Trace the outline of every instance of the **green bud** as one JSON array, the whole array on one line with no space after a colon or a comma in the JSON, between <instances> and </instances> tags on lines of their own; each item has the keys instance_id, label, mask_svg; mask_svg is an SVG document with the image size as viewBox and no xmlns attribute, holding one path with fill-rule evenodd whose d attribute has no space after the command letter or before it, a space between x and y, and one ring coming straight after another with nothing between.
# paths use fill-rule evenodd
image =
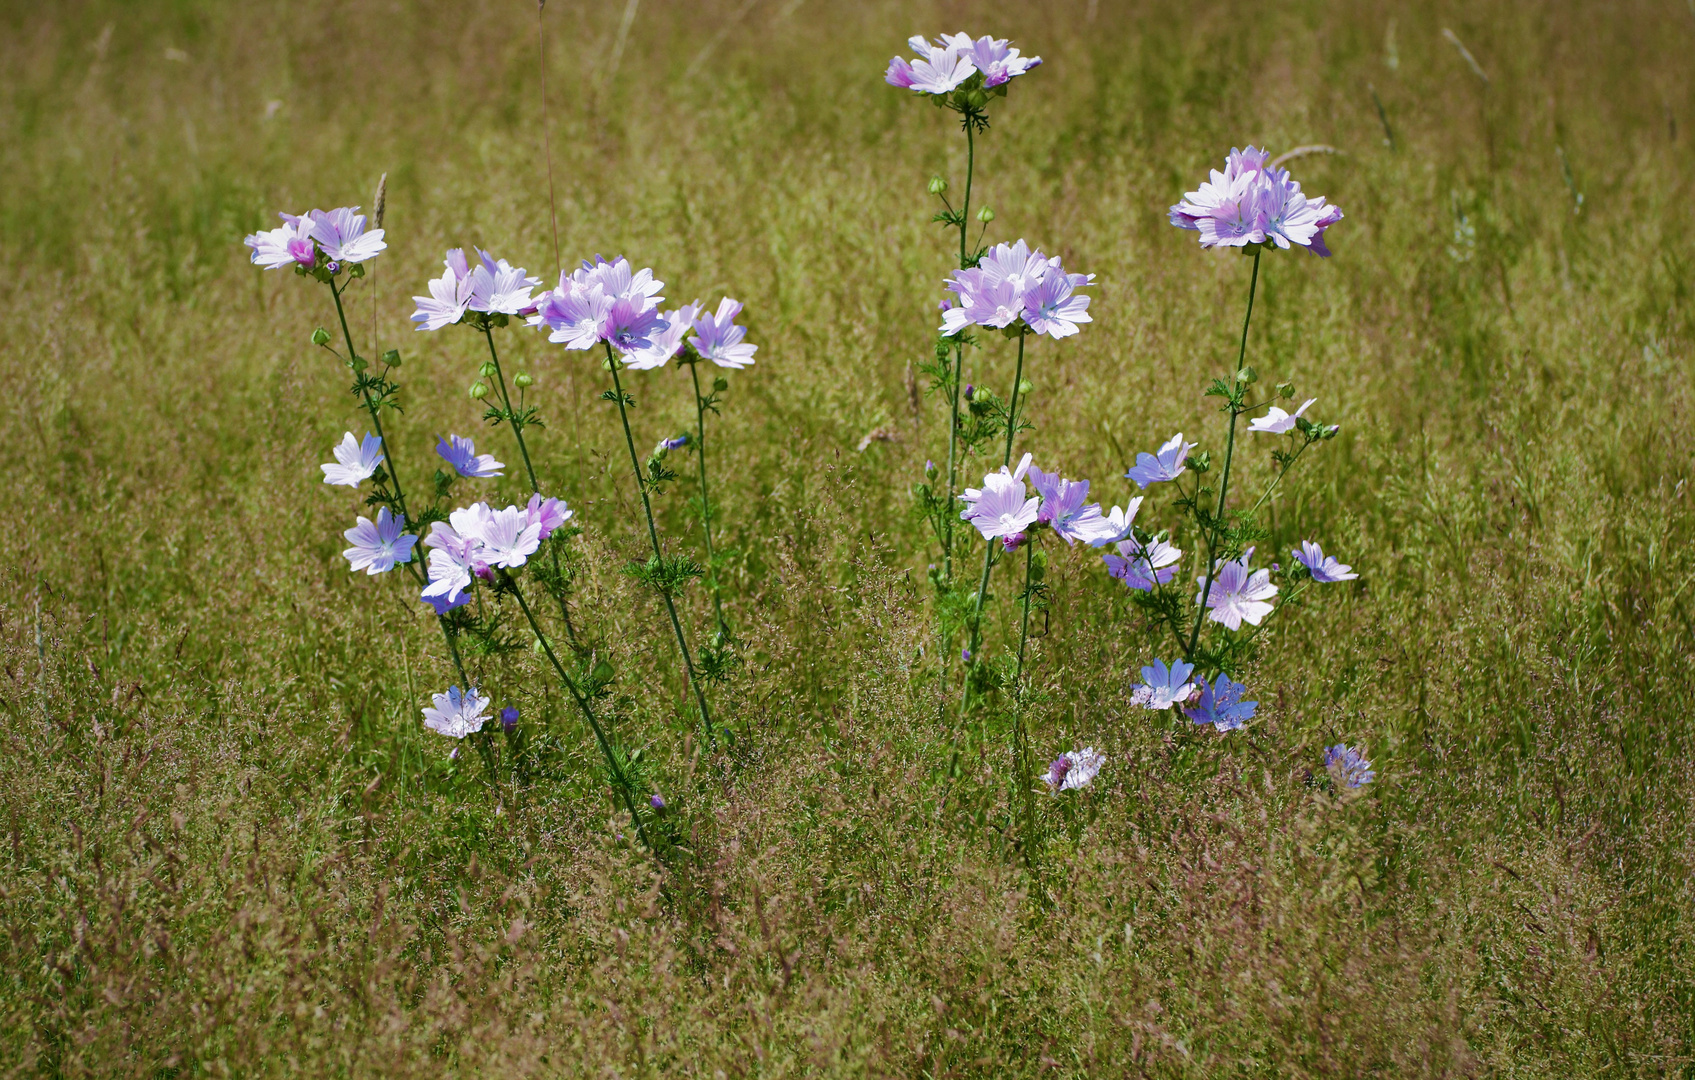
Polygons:
<instances>
[{"instance_id":1,"label":"green bud","mask_svg":"<svg viewBox=\"0 0 1695 1080\"><path fill-rule=\"evenodd\" d=\"M931 195L939 196L946 192L948 188L947 181L939 176L933 176L928 183L928 190Z\"/></svg>"},{"instance_id":2,"label":"green bud","mask_svg":"<svg viewBox=\"0 0 1695 1080\"><path fill-rule=\"evenodd\" d=\"M972 107L981 109L987 104L988 96L982 89L972 89L967 95L967 100Z\"/></svg>"},{"instance_id":3,"label":"green bud","mask_svg":"<svg viewBox=\"0 0 1695 1080\"><path fill-rule=\"evenodd\" d=\"M1256 369L1250 365L1244 367L1239 370L1236 376L1237 380L1245 385L1251 384L1257 381L1258 377Z\"/></svg>"},{"instance_id":4,"label":"green bud","mask_svg":"<svg viewBox=\"0 0 1695 1080\"><path fill-rule=\"evenodd\" d=\"M1339 433L1339 425L1332 425L1325 429L1321 437L1325 440L1333 439Z\"/></svg>"},{"instance_id":5,"label":"green bud","mask_svg":"<svg viewBox=\"0 0 1695 1080\"><path fill-rule=\"evenodd\" d=\"M1280 398L1287 399L1292 399L1294 395L1294 388L1292 383L1279 383L1275 388L1276 393Z\"/></svg>"},{"instance_id":6,"label":"green bud","mask_svg":"<svg viewBox=\"0 0 1695 1080\"><path fill-rule=\"evenodd\" d=\"M984 206L979 210L975 216L982 223L986 224L992 222L996 216L993 210L989 206Z\"/></svg>"},{"instance_id":7,"label":"green bud","mask_svg":"<svg viewBox=\"0 0 1695 1080\"><path fill-rule=\"evenodd\" d=\"M488 396L489 391L487 386L480 381L473 383L469 390L469 396L474 400L481 400Z\"/></svg>"},{"instance_id":8,"label":"green bud","mask_svg":"<svg viewBox=\"0 0 1695 1080\"><path fill-rule=\"evenodd\" d=\"M350 362L350 367L357 373L363 373L368 367L368 362L363 358L355 355Z\"/></svg>"},{"instance_id":9,"label":"green bud","mask_svg":"<svg viewBox=\"0 0 1695 1080\"><path fill-rule=\"evenodd\" d=\"M534 385L534 380L532 376L527 373L520 372L514 376L514 384L521 389L526 389Z\"/></svg>"},{"instance_id":10,"label":"green bud","mask_svg":"<svg viewBox=\"0 0 1695 1080\"><path fill-rule=\"evenodd\" d=\"M314 345L321 346L327 345L331 339L329 332L324 327L319 327L312 332L311 341Z\"/></svg>"},{"instance_id":11,"label":"green bud","mask_svg":"<svg viewBox=\"0 0 1695 1080\"><path fill-rule=\"evenodd\" d=\"M484 378L491 378L495 376L497 372L497 367L493 361L485 361L479 366L478 371L479 375Z\"/></svg>"},{"instance_id":12,"label":"green bud","mask_svg":"<svg viewBox=\"0 0 1695 1080\"><path fill-rule=\"evenodd\" d=\"M720 393L727 391L729 385L727 379L721 375L714 378L712 386L713 392Z\"/></svg>"},{"instance_id":13,"label":"green bud","mask_svg":"<svg viewBox=\"0 0 1695 1080\"><path fill-rule=\"evenodd\" d=\"M355 263L349 269L349 275L353 278L363 278L365 275L365 270L362 263Z\"/></svg>"},{"instance_id":14,"label":"green bud","mask_svg":"<svg viewBox=\"0 0 1695 1080\"><path fill-rule=\"evenodd\" d=\"M396 368L400 367L402 362L401 355L398 350L392 349L385 351L382 355L382 359L385 365L392 368Z\"/></svg>"},{"instance_id":15,"label":"green bud","mask_svg":"<svg viewBox=\"0 0 1695 1080\"><path fill-rule=\"evenodd\" d=\"M1030 572L1031 582L1038 582L1043 579L1047 565L1047 555L1044 550L1038 549L1031 555Z\"/></svg>"},{"instance_id":16,"label":"green bud","mask_svg":"<svg viewBox=\"0 0 1695 1080\"><path fill-rule=\"evenodd\" d=\"M1018 385L1018 391L1021 396L1027 396L1033 389L1033 383L1027 379L1022 379Z\"/></svg>"},{"instance_id":17,"label":"green bud","mask_svg":"<svg viewBox=\"0 0 1695 1080\"><path fill-rule=\"evenodd\" d=\"M1204 473L1210 470L1210 452L1204 450L1201 454L1190 456L1186 462L1188 469L1197 473Z\"/></svg>"}]
</instances>

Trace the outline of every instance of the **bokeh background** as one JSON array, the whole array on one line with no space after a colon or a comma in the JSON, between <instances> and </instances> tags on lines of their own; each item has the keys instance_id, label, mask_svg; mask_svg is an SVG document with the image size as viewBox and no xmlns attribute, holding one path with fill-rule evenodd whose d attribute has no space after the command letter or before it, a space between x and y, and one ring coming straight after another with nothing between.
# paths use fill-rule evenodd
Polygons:
<instances>
[{"instance_id":1,"label":"bokeh background","mask_svg":"<svg viewBox=\"0 0 1695 1080\"><path fill-rule=\"evenodd\" d=\"M1693 8L1685 3L918 3L728 0L548 3L545 115L534 5L513 2L65 2L0 5L0 260L12 299L0 366L7 531L0 696L0 1065L17 1076L440 1075L1688 1076L1695 1067L1691 710L1695 705L1690 322ZM1083 334L1031 348L1031 430L1020 446L1121 502L1126 464L1179 429L1217 450L1223 422L1201 390L1232 361L1248 265L1169 227L1164 211L1237 145L1334 147L1290 162L1296 177L1346 210L1327 261L1294 252L1266 258L1248 359L1343 427L1270 505L1268 549L1316 536L1363 575L1278 623L1246 679L1262 704L1254 726L1222 740L1128 707L1128 688L1157 642L1090 552L1059 553L1034 658L1038 753L1095 745L1110 762L1082 798L1043 801L1041 841L1009 837L1004 730L944 721L925 569L934 555L909 491L945 446L942 408L919 379L952 249L924 184L963 173L964 141L950 116L881 81L909 34L961 30L1007 36L1045 63L1015 83L979 144L974 202L995 209L989 241L1024 237L1100 281ZM358 416L343 373L307 336L334 317L323 289L248 265L240 238L287 210L365 203L386 171L388 250L350 298L361 347L402 349L405 414L390 429L401 469L429 472L435 435L454 429L514 461L465 392L482 357L469 331L414 335L406 318L446 247L479 244L551 278L556 270L544 114L561 261L621 252L665 281L670 300L741 298L758 352L711 427L729 612L742 663L714 700L737 739L715 750L698 745L660 612L622 570L643 542L600 367L528 333L506 333L506 357L537 378L537 468L584 524L575 611L617 671L615 718L690 844L662 875L622 836L589 742L530 649L473 662L491 693L519 705L547 757L535 784L494 793L417 712L452 676L435 626L397 580L348 575L339 554L355 505L316 468ZM686 380L672 368L634 378L641 442L692 423ZM1366 745L1379 779L1345 798L1323 783L1324 745ZM997 340L967 355L968 381L1010 390L1011 351ZM670 543L694 552L700 531L681 485L660 506ZM1001 585L989 647L1002 649L1015 588ZM1250 446L1243 491L1268 475L1264 447Z\"/></svg>"}]
</instances>

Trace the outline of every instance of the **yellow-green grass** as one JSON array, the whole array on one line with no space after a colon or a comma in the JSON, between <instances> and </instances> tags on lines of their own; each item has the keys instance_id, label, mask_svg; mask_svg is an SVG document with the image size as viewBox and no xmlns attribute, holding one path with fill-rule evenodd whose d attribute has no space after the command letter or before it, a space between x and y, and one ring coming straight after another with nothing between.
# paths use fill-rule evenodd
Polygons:
<instances>
[{"instance_id":1,"label":"yellow-green grass","mask_svg":"<svg viewBox=\"0 0 1695 1080\"><path fill-rule=\"evenodd\" d=\"M283 210L364 203L386 170L388 250L349 297L360 348L405 353L390 452L415 490L433 468L433 435L457 430L515 465L515 450L465 394L483 354L469 330L414 335L406 318L446 247L480 243L551 278L555 269L532 4L191 2L10 4L0 16L0 248L10 299L4 349L4 739L0 765L0 1064L16 1075L1690 1076L1695 1063L1690 732L1695 644L1689 279L1695 13L1684 4L833 4L776 0L547 5L551 142L560 256L624 253L665 280L670 300L741 298L759 353L709 427L728 612L743 662L712 700L734 741L702 747L661 610L624 570L646 542L603 369L528 332L505 332L508 364L536 375L538 470L584 525L574 613L618 678L608 708L688 844L660 874L624 834L587 733L530 648L470 662L499 703L517 702L541 750L533 784L487 789L478 757L421 728L419 708L454 678L435 625L398 576L349 575L339 553L357 501L317 472L343 430L365 431L343 370L307 336L334 316L321 286L249 266L239 239ZM963 178L964 140L948 115L882 83L882 67L915 31L1007 34L1045 64L1015 83L980 142L974 202L996 210L989 240L1025 237L1100 280L1083 334L1031 347L1030 451L1122 503L1126 460L1181 430L1219 454L1223 419L1201 389L1232 364L1249 264L1169 227L1164 210L1237 145L1337 147L1290 162L1307 189L1344 207L1329 260L1278 252L1265 260L1248 361L1343 425L1273 502L1267 554L1316 537L1363 575L1279 616L1244 679L1262 704L1250 728L1224 738L1128 705L1139 666L1169 652L1088 550L1057 551L1034 652L1030 733L1041 759L1087 743L1110 759L1090 791L1039 800L1035 836L1010 819L1005 700L956 727L924 571L935 556L909 491L945 449L942 402L909 393L952 258L925 181ZM685 377L632 374L640 448L693 423ZM686 456L659 509L672 549L700 556ZM1377 782L1338 798L1318 763L1335 741L1367 746ZM966 358L970 382L1010 390L1012 349L992 339ZM1018 575L1002 572L985 648L1006 650ZM1241 491L1269 476L1265 443L1247 441ZM683 602L690 635L703 638L711 606L698 586ZM513 468L477 492L514 500L528 491ZM1150 492L1142 520L1176 522L1167 493Z\"/></svg>"}]
</instances>

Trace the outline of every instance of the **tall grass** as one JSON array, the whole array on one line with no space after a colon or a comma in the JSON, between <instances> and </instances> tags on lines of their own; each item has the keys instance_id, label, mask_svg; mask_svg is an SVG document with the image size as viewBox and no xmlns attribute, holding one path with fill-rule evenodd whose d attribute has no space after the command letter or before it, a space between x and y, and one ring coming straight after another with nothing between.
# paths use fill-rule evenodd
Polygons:
<instances>
[{"instance_id":1,"label":"tall grass","mask_svg":"<svg viewBox=\"0 0 1695 1080\"><path fill-rule=\"evenodd\" d=\"M341 375L306 340L322 296L247 267L239 240L277 208L353 203L387 171L390 250L350 301L353 332L403 344L407 410L389 437L416 461L443 431L474 429L475 335L407 335L408 304L449 245L474 240L537 268L552 257L531 6L515 3L71 3L0 12L0 245L12 295L1 378L9 535L0 610L0 1063L17 1075L615 1075L1695 1076L1692 451L1690 11L1681 3L1408 5L1066 4L641 3L612 72L625 4L549 3L551 136L563 253L624 252L689 292L742 298L760 362L734 381L713 431L713 517L724 608L746 650L713 715L735 740L704 748L660 613L622 570L645 541L598 368L524 334L506 339L550 425L529 435L543 483L582 515L577 629L620 659L611 717L623 745L643 747L689 853L659 878L609 801L581 722L530 651L509 686L551 754L548 774L499 804L417 715L450 666L428 613L340 565L346 500L327 497L315 465L355 415ZM964 167L945 117L882 85L879 72L909 34L962 28L1008 36L1045 60L997 114L973 187L1004 228L1100 275L1090 332L1044 354L1030 406L1037 448L1083 476L1109 477L1173 432L1219 422L1197 391L1234 356L1244 267L1168 227L1163 211L1232 144L1337 146L1293 163L1306 188L1344 206L1331 260L1268 260L1253 328L1259 372L1311 386L1344 431L1272 504L1276 549L1309 524L1365 575L1317 620L1283 622L1252 680L1263 704L1251 729L1217 740L1127 707L1145 639L1122 592L1082 550L1054 560L1029 734L1037 749L1091 742L1111 759L1087 798L1040 801L1048 841L1032 869L1002 841L1005 763L988 731L951 768L911 484L946 450L935 402L908 395L905 372L930 349L935 297L956 256L928 217L927 178ZM644 381L633 420L654 438L693 426L686 379ZM1323 745L1368 744L1378 782L1339 799L1320 782ZM683 486L654 504L664 533L699 551L700 523ZM1004 349L966 352L966 381L1010 391ZM1017 594L996 588L988 636L1003 646ZM697 628L713 617L700 589L685 612Z\"/></svg>"}]
</instances>

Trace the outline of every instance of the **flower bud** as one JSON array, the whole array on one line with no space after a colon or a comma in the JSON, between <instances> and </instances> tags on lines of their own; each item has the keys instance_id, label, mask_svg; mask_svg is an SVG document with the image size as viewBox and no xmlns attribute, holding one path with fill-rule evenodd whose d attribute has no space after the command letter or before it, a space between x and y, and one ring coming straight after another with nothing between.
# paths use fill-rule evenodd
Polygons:
<instances>
[{"instance_id":1,"label":"flower bud","mask_svg":"<svg viewBox=\"0 0 1695 1080\"><path fill-rule=\"evenodd\" d=\"M331 261L325 264L325 270L332 275L338 274L341 268L339 262Z\"/></svg>"},{"instance_id":2,"label":"flower bud","mask_svg":"<svg viewBox=\"0 0 1695 1080\"><path fill-rule=\"evenodd\" d=\"M532 376L527 373L520 372L514 376L514 385L521 389L526 389L534 385L534 380Z\"/></svg>"},{"instance_id":3,"label":"flower bud","mask_svg":"<svg viewBox=\"0 0 1695 1080\"><path fill-rule=\"evenodd\" d=\"M1332 425L1325 429L1321 438L1327 440L1332 439L1339 433L1339 425Z\"/></svg>"},{"instance_id":4,"label":"flower bud","mask_svg":"<svg viewBox=\"0 0 1695 1080\"><path fill-rule=\"evenodd\" d=\"M368 362L363 358L356 355L351 359L349 367L357 373L362 373L369 367Z\"/></svg>"},{"instance_id":5,"label":"flower bud","mask_svg":"<svg viewBox=\"0 0 1695 1080\"><path fill-rule=\"evenodd\" d=\"M984 206L977 212L976 217L982 224L987 224L993 221L996 215L990 207Z\"/></svg>"},{"instance_id":6,"label":"flower bud","mask_svg":"<svg viewBox=\"0 0 1695 1080\"><path fill-rule=\"evenodd\" d=\"M974 384L966 384L964 391L964 396L967 401L973 400L975 389Z\"/></svg>"},{"instance_id":7,"label":"flower bud","mask_svg":"<svg viewBox=\"0 0 1695 1080\"><path fill-rule=\"evenodd\" d=\"M1275 392L1280 398L1287 399L1293 399L1295 391L1293 384L1285 382L1276 385Z\"/></svg>"},{"instance_id":8,"label":"flower bud","mask_svg":"<svg viewBox=\"0 0 1695 1080\"><path fill-rule=\"evenodd\" d=\"M515 730L519 722L520 712L516 707L508 706L501 710L499 717L502 728L509 732Z\"/></svg>"},{"instance_id":9,"label":"flower bud","mask_svg":"<svg viewBox=\"0 0 1695 1080\"><path fill-rule=\"evenodd\" d=\"M389 349L382 354L382 359L385 365L392 368L397 368L401 366L402 362L401 354L395 349Z\"/></svg>"},{"instance_id":10,"label":"flower bud","mask_svg":"<svg viewBox=\"0 0 1695 1080\"><path fill-rule=\"evenodd\" d=\"M324 346L328 344L331 338L329 332L321 326L314 330L311 336L311 342L315 345L320 346Z\"/></svg>"},{"instance_id":11,"label":"flower bud","mask_svg":"<svg viewBox=\"0 0 1695 1080\"><path fill-rule=\"evenodd\" d=\"M498 369L493 361L485 361L479 366L478 371L479 375L484 378L491 378L495 376Z\"/></svg>"},{"instance_id":12,"label":"flower bud","mask_svg":"<svg viewBox=\"0 0 1695 1080\"><path fill-rule=\"evenodd\" d=\"M712 388L715 393L721 393L727 391L729 385L727 379L722 376L716 376L713 381Z\"/></svg>"},{"instance_id":13,"label":"flower bud","mask_svg":"<svg viewBox=\"0 0 1695 1080\"><path fill-rule=\"evenodd\" d=\"M664 811L668 805L660 794L656 793L650 797L649 804L655 811Z\"/></svg>"},{"instance_id":14,"label":"flower bud","mask_svg":"<svg viewBox=\"0 0 1695 1080\"><path fill-rule=\"evenodd\" d=\"M928 480L936 480L939 474L936 466L932 460L926 460L924 474Z\"/></svg>"},{"instance_id":15,"label":"flower bud","mask_svg":"<svg viewBox=\"0 0 1695 1080\"><path fill-rule=\"evenodd\" d=\"M1245 385L1251 384L1257 381L1258 377L1256 369L1251 365L1241 368L1236 375L1237 381Z\"/></svg>"},{"instance_id":16,"label":"flower bud","mask_svg":"<svg viewBox=\"0 0 1695 1080\"><path fill-rule=\"evenodd\" d=\"M947 181L939 176L933 176L928 183L928 193L934 196L939 196L943 194L947 191L948 187Z\"/></svg>"},{"instance_id":17,"label":"flower bud","mask_svg":"<svg viewBox=\"0 0 1695 1080\"><path fill-rule=\"evenodd\" d=\"M1027 379L1022 379L1018 385L1018 391L1021 396L1027 396L1033 389L1033 383Z\"/></svg>"},{"instance_id":18,"label":"flower bud","mask_svg":"<svg viewBox=\"0 0 1695 1080\"><path fill-rule=\"evenodd\" d=\"M474 400L481 400L487 397L489 391L487 386L480 381L476 381L471 386L469 390L469 396Z\"/></svg>"}]
</instances>

